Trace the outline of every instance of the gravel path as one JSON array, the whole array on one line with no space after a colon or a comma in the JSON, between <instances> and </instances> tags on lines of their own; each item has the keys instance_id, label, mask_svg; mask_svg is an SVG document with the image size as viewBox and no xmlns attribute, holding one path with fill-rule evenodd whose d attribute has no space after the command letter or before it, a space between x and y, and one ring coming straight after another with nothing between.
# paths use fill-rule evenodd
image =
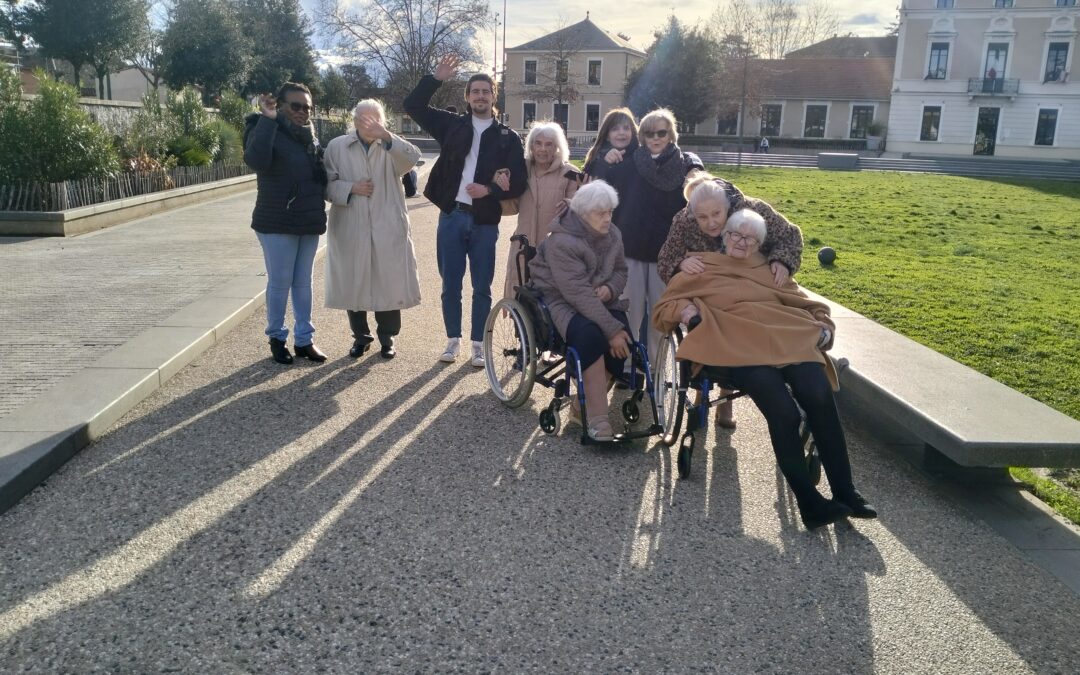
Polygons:
<instances>
[{"instance_id":1,"label":"gravel path","mask_svg":"<svg viewBox=\"0 0 1080 675\"><path fill-rule=\"evenodd\" d=\"M738 430L700 444L692 480L675 481L670 453L655 442L610 450L582 448L573 432L550 438L537 431L535 414L548 395L539 387L525 408L508 411L487 392L485 377L466 363L437 364L443 341L434 258L435 209L410 199L422 279L424 305L406 312L397 360L346 357L350 341L344 313L316 310L317 342L330 356L328 363L280 366L269 361L261 317L251 317L0 519L0 670L7 672L241 673L418 671L904 673L1073 673L1080 667L1080 600L920 475L858 430L848 439L859 486L882 511L882 519L806 533L777 474L762 418L743 398L737 404ZM322 263L318 264L316 298L322 294Z\"/></svg>"}]
</instances>

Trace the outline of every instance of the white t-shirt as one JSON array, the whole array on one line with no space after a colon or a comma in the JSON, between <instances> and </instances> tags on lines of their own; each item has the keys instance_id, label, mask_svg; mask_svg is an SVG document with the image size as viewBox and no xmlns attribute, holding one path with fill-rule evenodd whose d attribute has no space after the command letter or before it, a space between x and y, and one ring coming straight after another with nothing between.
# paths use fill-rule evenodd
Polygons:
<instances>
[{"instance_id":1,"label":"white t-shirt","mask_svg":"<svg viewBox=\"0 0 1080 675\"><path fill-rule=\"evenodd\" d=\"M470 151L464 165L456 201L471 204L473 200L468 194L465 189L468 184L473 183L478 160L478 156L481 136L494 122L494 117L483 119L472 116L472 121L474 132Z\"/></svg>"}]
</instances>

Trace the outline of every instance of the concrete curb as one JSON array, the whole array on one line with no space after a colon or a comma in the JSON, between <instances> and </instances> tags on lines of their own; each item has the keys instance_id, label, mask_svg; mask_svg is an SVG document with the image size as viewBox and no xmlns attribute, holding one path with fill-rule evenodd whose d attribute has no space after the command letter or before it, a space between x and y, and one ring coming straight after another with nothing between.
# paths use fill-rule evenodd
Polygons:
<instances>
[{"instance_id":1,"label":"concrete curb","mask_svg":"<svg viewBox=\"0 0 1080 675\"><path fill-rule=\"evenodd\" d=\"M251 265L246 274L233 277L208 294L123 344L83 370L65 379L41 396L21 406L0 419L0 513L5 512L36 487L79 451L104 434L127 412L158 389L201 354L218 343L232 330L264 304L266 279L264 265ZM422 180L431 169L435 160L430 157L418 173ZM324 243L316 253L316 263L326 254ZM251 189L253 176L243 184L243 189ZM204 191L198 198L206 199Z\"/></svg>"},{"instance_id":2,"label":"concrete curb","mask_svg":"<svg viewBox=\"0 0 1080 675\"><path fill-rule=\"evenodd\" d=\"M253 189L255 178L254 173L242 176L165 191L147 194L85 207L55 212L28 212L0 211L0 236L71 236L109 227L165 211Z\"/></svg>"},{"instance_id":3,"label":"concrete curb","mask_svg":"<svg viewBox=\"0 0 1080 675\"><path fill-rule=\"evenodd\" d=\"M155 391L202 353L222 340L224 336L264 304L266 276L262 264L251 267L249 273L234 277L209 294L182 309L125 343L85 369L67 378L44 394L0 419L0 514L10 508L79 451L104 434L128 411ZM325 246L318 251L317 260L325 254Z\"/></svg>"}]
</instances>

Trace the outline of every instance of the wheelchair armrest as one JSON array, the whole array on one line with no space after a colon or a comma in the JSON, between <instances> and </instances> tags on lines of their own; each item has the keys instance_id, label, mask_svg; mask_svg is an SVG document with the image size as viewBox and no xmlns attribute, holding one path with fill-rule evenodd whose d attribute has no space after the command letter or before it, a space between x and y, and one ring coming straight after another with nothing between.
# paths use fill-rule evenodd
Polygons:
<instances>
[{"instance_id":1,"label":"wheelchair armrest","mask_svg":"<svg viewBox=\"0 0 1080 675\"><path fill-rule=\"evenodd\" d=\"M687 325L687 331L688 333L693 330L699 325L701 324L702 320L700 315L696 315L691 318Z\"/></svg>"}]
</instances>

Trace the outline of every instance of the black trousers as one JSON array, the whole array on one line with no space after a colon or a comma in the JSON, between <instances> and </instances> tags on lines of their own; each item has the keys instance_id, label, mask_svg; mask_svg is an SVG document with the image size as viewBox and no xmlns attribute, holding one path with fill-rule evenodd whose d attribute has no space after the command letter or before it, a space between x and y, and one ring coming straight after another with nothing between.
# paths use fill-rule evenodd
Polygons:
<instances>
[{"instance_id":1,"label":"black trousers","mask_svg":"<svg viewBox=\"0 0 1080 675\"><path fill-rule=\"evenodd\" d=\"M393 337L400 333L401 325L401 310L391 310L389 311L378 311L374 312L379 342L383 346L393 345ZM368 325L367 312L347 310L350 327L355 340L370 343L374 341Z\"/></svg>"},{"instance_id":2,"label":"black trousers","mask_svg":"<svg viewBox=\"0 0 1080 675\"><path fill-rule=\"evenodd\" d=\"M854 489L845 438L831 388L823 365L815 362L805 362L779 368L768 366L733 367L729 372L734 385L748 394L766 419L778 465L801 506L810 506L822 497L811 481L799 435L800 414L795 402L805 411L810 429L818 448L822 464L834 496L849 495Z\"/></svg>"}]
</instances>

